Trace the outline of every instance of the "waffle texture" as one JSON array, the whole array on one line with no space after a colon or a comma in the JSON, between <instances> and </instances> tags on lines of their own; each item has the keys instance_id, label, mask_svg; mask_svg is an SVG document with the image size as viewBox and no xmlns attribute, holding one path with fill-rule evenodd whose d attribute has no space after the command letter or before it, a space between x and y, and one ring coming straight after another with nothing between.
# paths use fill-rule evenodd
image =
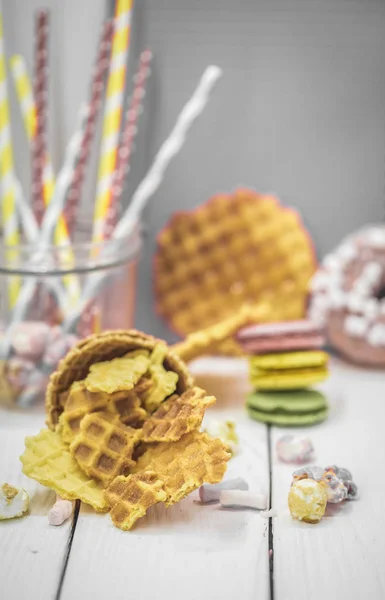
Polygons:
<instances>
[{"instance_id":1,"label":"waffle texture","mask_svg":"<svg viewBox=\"0 0 385 600\"><path fill-rule=\"evenodd\" d=\"M67 392L73 383L87 378L91 365L123 356L132 350L143 349L152 352L157 345L164 347L164 341L134 330L123 331L117 330L91 336L81 341L75 346L70 351L60 363L57 370L51 375L46 394L46 418L47 424L52 430L57 425L60 415L63 411L63 392ZM165 370L175 372L178 376L176 392L180 394L193 385L193 381L183 361L168 348L163 363Z\"/></svg>"},{"instance_id":2,"label":"waffle texture","mask_svg":"<svg viewBox=\"0 0 385 600\"><path fill-rule=\"evenodd\" d=\"M76 461L71 455L67 446L58 434L47 429L42 429L38 435L25 438L25 450L20 459L23 465L23 473L31 478L52 489L64 499L72 500L79 499L93 507L96 511L103 512L109 509L103 494L102 486L97 482L87 476L81 469Z\"/></svg>"},{"instance_id":3,"label":"waffle texture","mask_svg":"<svg viewBox=\"0 0 385 600\"><path fill-rule=\"evenodd\" d=\"M80 425L80 431L73 441L70 447L70 452L84 472L88 475L102 482L104 488L117 476L127 471L136 463L131 459L135 445L139 443L142 431L134 429L121 424L118 416L108 413L98 412L87 415L83 418Z\"/></svg>"},{"instance_id":4,"label":"waffle texture","mask_svg":"<svg viewBox=\"0 0 385 600\"><path fill-rule=\"evenodd\" d=\"M156 253L154 261L154 282L157 311L175 331L184 336L214 324L237 312L245 302L253 305L265 302L272 308L270 320L285 320L299 318L304 315L309 282L316 269L316 260L313 245L298 213L293 209L283 207L277 199L271 196L264 196L247 189L239 189L230 195L217 195L195 210L176 213L158 236ZM226 340L227 352L234 352L235 341L229 345Z\"/></svg>"},{"instance_id":5,"label":"waffle texture","mask_svg":"<svg viewBox=\"0 0 385 600\"><path fill-rule=\"evenodd\" d=\"M191 431L200 427L203 419L206 408L214 404L216 400L214 396L208 396L204 390L195 386L180 396L174 396L165 401L152 415L144 424L143 429L143 441L148 443L155 442L166 442L179 440L182 436Z\"/></svg>"}]
</instances>

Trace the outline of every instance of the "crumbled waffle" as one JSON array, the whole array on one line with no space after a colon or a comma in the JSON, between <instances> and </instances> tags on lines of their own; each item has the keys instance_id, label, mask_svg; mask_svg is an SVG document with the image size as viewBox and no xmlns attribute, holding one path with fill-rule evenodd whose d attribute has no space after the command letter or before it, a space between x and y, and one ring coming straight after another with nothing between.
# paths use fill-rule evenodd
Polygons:
<instances>
[{"instance_id":1,"label":"crumbled waffle","mask_svg":"<svg viewBox=\"0 0 385 600\"><path fill-rule=\"evenodd\" d=\"M219 439L214 439L204 433L194 430L175 442L162 442L148 447L144 454L139 459L133 470L138 473L149 470L154 471L163 482L163 487L167 494L166 507L174 504L199 487L204 483L217 483L221 481L226 469L226 464L231 456L226 445Z\"/></svg>"},{"instance_id":2,"label":"crumbled waffle","mask_svg":"<svg viewBox=\"0 0 385 600\"><path fill-rule=\"evenodd\" d=\"M103 490L100 484L86 476L70 453L68 447L62 440L59 434L43 428L37 436L25 438L25 450L20 459L23 465L23 473L29 477L52 489L64 499L73 500L78 499L92 506L96 511L103 512L107 510L108 506L103 494Z\"/></svg>"},{"instance_id":3,"label":"crumbled waffle","mask_svg":"<svg viewBox=\"0 0 385 600\"><path fill-rule=\"evenodd\" d=\"M170 371L166 371L162 365L152 364L149 368L149 376L152 381L152 385L147 392L143 393L143 403L146 410L151 413L157 409L166 398L175 392L178 378L177 374Z\"/></svg>"},{"instance_id":4,"label":"crumbled waffle","mask_svg":"<svg viewBox=\"0 0 385 600\"><path fill-rule=\"evenodd\" d=\"M81 341L73 347L59 365L57 370L51 375L46 394L46 416L47 424L52 430L57 425L60 415L63 411L63 404L65 400L65 394L74 382L86 379L92 364L105 361L124 356L130 351L141 349L148 350L152 353L157 346L164 348L166 342L135 330L119 331L106 332L91 336ZM193 385L193 381L184 362L167 347L167 353L163 361L164 369L177 373L178 377L176 392L180 394Z\"/></svg>"},{"instance_id":5,"label":"crumbled waffle","mask_svg":"<svg viewBox=\"0 0 385 600\"><path fill-rule=\"evenodd\" d=\"M122 425L118 416L109 413L97 412L85 416L81 421L79 434L74 439L70 447L70 452L84 472L88 475L101 481L105 488L117 476L125 472L136 463L132 460L133 449L141 437L141 431Z\"/></svg>"},{"instance_id":6,"label":"crumbled waffle","mask_svg":"<svg viewBox=\"0 0 385 600\"><path fill-rule=\"evenodd\" d=\"M298 318L305 314L309 280L316 270L316 259L312 243L298 213L293 209L283 207L275 197L261 195L246 189L239 189L230 195L219 195L212 198L197 209L176 213L158 236L156 255L154 261L154 281L157 311L177 333L183 336L210 326L237 312L244 303L256 304L265 303L273 308L268 320L286 320ZM236 342L225 340L226 352L240 352Z\"/></svg>"},{"instance_id":7,"label":"crumbled waffle","mask_svg":"<svg viewBox=\"0 0 385 600\"><path fill-rule=\"evenodd\" d=\"M145 350L137 350L129 353L122 357L110 360L92 364L88 374L84 381L87 389L92 392L105 392L109 394L119 391L128 391L132 389L139 380L146 372L150 364L149 352Z\"/></svg>"},{"instance_id":8,"label":"crumbled waffle","mask_svg":"<svg viewBox=\"0 0 385 600\"><path fill-rule=\"evenodd\" d=\"M255 306L243 305L239 311L223 320L202 330L191 333L182 341L172 346L172 350L185 361L187 362L204 355L216 354L218 348L218 344L223 344L227 340L231 349L231 342L235 342L232 338L237 332L241 328L249 324L268 319L269 307L265 304ZM239 346L239 354L243 353ZM234 355L237 349L234 345Z\"/></svg>"},{"instance_id":9,"label":"crumbled waffle","mask_svg":"<svg viewBox=\"0 0 385 600\"><path fill-rule=\"evenodd\" d=\"M191 431L200 427L203 419L206 408L214 404L216 400L214 396L208 396L204 390L198 387L194 387L179 396L174 395L163 403L144 424L143 429L143 442L169 442L179 440L182 436Z\"/></svg>"},{"instance_id":10,"label":"crumbled waffle","mask_svg":"<svg viewBox=\"0 0 385 600\"><path fill-rule=\"evenodd\" d=\"M110 514L113 523L119 528L125 530L131 529L135 522L146 514L147 509L151 506L161 501L165 501L167 497L166 493L163 489L163 483L155 472L148 471L126 477L120 476L116 477L105 492L105 497L108 503L112 507Z\"/></svg>"},{"instance_id":11,"label":"crumbled waffle","mask_svg":"<svg viewBox=\"0 0 385 600\"><path fill-rule=\"evenodd\" d=\"M102 411L119 416L122 423L135 428L141 427L148 414L141 406L141 395L148 389L151 384L150 380L144 379L144 381L138 383L137 387L132 390L110 394L103 392L91 392L86 389L84 381L78 381L73 383L71 387L65 403L64 412L60 415L58 430L64 441L70 444L80 430L80 426L83 418L87 415L95 412Z\"/></svg>"}]
</instances>

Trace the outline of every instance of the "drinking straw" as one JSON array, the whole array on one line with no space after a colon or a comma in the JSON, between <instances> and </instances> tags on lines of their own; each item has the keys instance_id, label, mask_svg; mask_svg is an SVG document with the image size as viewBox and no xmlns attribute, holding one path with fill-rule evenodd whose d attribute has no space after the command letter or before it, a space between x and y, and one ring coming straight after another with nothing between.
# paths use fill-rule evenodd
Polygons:
<instances>
[{"instance_id":1,"label":"drinking straw","mask_svg":"<svg viewBox=\"0 0 385 600\"><path fill-rule=\"evenodd\" d=\"M4 233L4 238L6 245L10 247L19 245L19 238L18 223L15 202L14 169L13 156L8 100L7 86L6 65L3 37L3 26L2 15L0 11L0 166L2 201L2 217ZM8 290L8 295L9 305L12 309L16 301L20 288L20 278L15 276L9 279ZM12 250L8 250L6 255L7 259L12 260Z\"/></svg>"},{"instance_id":2,"label":"drinking straw","mask_svg":"<svg viewBox=\"0 0 385 600\"><path fill-rule=\"evenodd\" d=\"M33 93L36 105L36 127L32 145L32 196L33 210L39 225L41 224L44 213L43 182L43 173L46 154L46 128L47 106L47 74L48 52L48 35L49 15L48 10L37 10L35 21L35 44Z\"/></svg>"},{"instance_id":3,"label":"drinking straw","mask_svg":"<svg viewBox=\"0 0 385 600\"><path fill-rule=\"evenodd\" d=\"M148 49L140 54L138 69L134 77L134 87L125 116L123 130L120 143L117 154L117 164L113 178L111 194L111 202L106 217L104 227L104 236L107 240L111 235L116 224L119 206L119 201L123 191L124 181L130 169L130 160L134 147L134 142L138 129L137 125L138 117L143 108L142 103L145 93L146 80L150 74L150 70L149 66L152 59L152 54Z\"/></svg>"},{"instance_id":4,"label":"drinking straw","mask_svg":"<svg viewBox=\"0 0 385 600\"><path fill-rule=\"evenodd\" d=\"M82 135L86 119L88 115L88 107L83 105L80 112L79 119L79 123L67 147L64 164L58 176L54 195L45 213L39 233L39 237L36 247L36 252L31 259L31 266L36 265L38 266L45 256L45 249L50 243L53 232L57 221L62 211L69 185L72 179L75 166L78 160L81 146ZM32 300L37 282L37 278L31 278L23 286L11 317L11 325L24 319L29 304ZM61 303L61 309L65 315L69 308L66 298L58 298ZM71 268L71 263L67 266Z\"/></svg>"},{"instance_id":5,"label":"drinking straw","mask_svg":"<svg viewBox=\"0 0 385 600\"><path fill-rule=\"evenodd\" d=\"M162 183L166 169L171 160L181 149L186 139L187 134L194 121L203 111L209 99L210 92L222 73L221 69L215 66L210 66L205 71L193 95L182 110L170 135L162 145L147 174L136 190L129 206L113 232L112 238L118 242L123 238L130 237L138 223L141 212L150 198ZM62 326L65 331L71 331L87 304L93 299L108 280L108 274L90 274L84 289L81 300L75 311L65 319Z\"/></svg>"},{"instance_id":6,"label":"drinking straw","mask_svg":"<svg viewBox=\"0 0 385 600\"><path fill-rule=\"evenodd\" d=\"M10 60L10 65L26 133L29 141L32 144L36 131L36 107L33 96L31 84L24 58L19 55L15 55ZM55 242L57 246L65 246L69 248L64 252L65 262L74 266L75 260L73 254L66 224L63 215L60 215L55 230ZM47 152L45 159L45 163L43 175L43 194L45 207L47 207L51 200L55 186L54 175L51 160ZM69 294L69 300L72 305L79 300L81 294L80 285L77 277L73 274L68 274L63 277L64 282Z\"/></svg>"},{"instance_id":7,"label":"drinking straw","mask_svg":"<svg viewBox=\"0 0 385 600\"><path fill-rule=\"evenodd\" d=\"M117 0L114 24L114 33L112 43L110 69L107 86L106 99L103 122L103 128L99 162L93 229L93 242L100 242L103 238L104 223L110 202L112 179L116 164L116 158L123 103L127 62L128 60L133 0Z\"/></svg>"},{"instance_id":8,"label":"drinking straw","mask_svg":"<svg viewBox=\"0 0 385 600\"><path fill-rule=\"evenodd\" d=\"M103 25L100 39L90 87L90 97L89 104L90 110L84 131L80 156L70 187L64 213L65 218L69 231L72 231L76 221L76 216L81 194L82 186L85 174L87 164L90 154L99 112L103 100L104 82L105 77L109 64L109 59L113 30L113 20L108 20Z\"/></svg>"}]
</instances>

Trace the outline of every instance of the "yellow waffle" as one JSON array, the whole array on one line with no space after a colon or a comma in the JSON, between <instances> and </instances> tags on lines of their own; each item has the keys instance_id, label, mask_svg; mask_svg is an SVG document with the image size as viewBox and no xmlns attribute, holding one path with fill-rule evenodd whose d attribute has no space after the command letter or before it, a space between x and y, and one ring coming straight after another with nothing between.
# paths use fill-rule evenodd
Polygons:
<instances>
[{"instance_id":1,"label":"yellow waffle","mask_svg":"<svg viewBox=\"0 0 385 600\"><path fill-rule=\"evenodd\" d=\"M88 376L91 365L121 357L134 350L148 350L152 353L157 346L164 348L165 342L146 334L134 330L122 331L118 330L97 334L83 340L73 347L59 365L57 371L51 375L46 394L46 418L48 426L52 429L57 425L60 415L63 411L63 404L65 400L65 394L74 382L82 380ZM162 364L167 371L175 372L178 376L176 391L179 395L194 384L184 362L168 348Z\"/></svg>"},{"instance_id":2,"label":"yellow waffle","mask_svg":"<svg viewBox=\"0 0 385 600\"><path fill-rule=\"evenodd\" d=\"M220 344L223 350L227 347L222 344L226 343L230 349L234 346L234 354L236 354L236 342L232 339L239 329L249 324L267 320L269 313L269 307L265 304L255 306L243 305L241 309L236 313L217 323L199 331L188 334L184 340L172 346L172 350L186 362L190 361L204 355L216 354ZM239 354L243 353L239 346Z\"/></svg>"},{"instance_id":3,"label":"yellow waffle","mask_svg":"<svg viewBox=\"0 0 385 600\"><path fill-rule=\"evenodd\" d=\"M179 440L182 436L191 431L200 427L203 419L206 408L214 404L216 400L214 396L208 396L204 390L195 386L180 396L173 396L161 405L144 424L143 429L143 442L169 442Z\"/></svg>"},{"instance_id":4,"label":"yellow waffle","mask_svg":"<svg viewBox=\"0 0 385 600\"><path fill-rule=\"evenodd\" d=\"M61 440L59 434L43 428L37 436L25 438L25 450L20 459L23 465L23 473L29 477L52 489L64 499L73 500L78 499L92 506L96 511L103 512L109 509L103 494L103 490L100 484L87 476L80 468L76 461L71 455L67 445Z\"/></svg>"},{"instance_id":5,"label":"yellow waffle","mask_svg":"<svg viewBox=\"0 0 385 600\"><path fill-rule=\"evenodd\" d=\"M105 492L105 497L108 503L112 507L110 514L113 523L119 528L125 530L131 529L135 522L146 514L147 509L151 506L161 501L165 501L167 497L166 493L163 489L163 483L155 472L149 471L125 477L121 476L117 477L110 485Z\"/></svg>"},{"instance_id":6,"label":"yellow waffle","mask_svg":"<svg viewBox=\"0 0 385 600\"><path fill-rule=\"evenodd\" d=\"M150 364L149 352L144 350L137 350L127 354L123 357L92 364L88 374L84 381L88 391L93 392L104 392L110 394L119 391L128 391L132 389L139 380L147 371Z\"/></svg>"},{"instance_id":7,"label":"yellow waffle","mask_svg":"<svg viewBox=\"0 0 385 600\"><path fill-rule=\"evenodd\" d=\"M152 385L150 389L143 394L143 403L146 410L150 413L156 410L163 401L169 396L175 392L177 385L177 374L170 371L166 371L162 365L157 365L150 365L148 374L152 381Z\"/></svg>"},{"instance_id":8,"label":"yellow waffle","mask_svg":"<svg viewBox=\"0 0 385 600\"><path fill-rule=\"evenodd\" d=\"M149 380L143 379L133 390L111 394L103 392L90 392L86 389L84 381L78 381L73 383L65 402L64 411L60 416L58 430L64 441L70 444L80 430L80 425L84 417L88 414L100 411L108 412L114 415L118 415L123 424L136 428L141 427L148 414L141 406L141 395L152 385Z\"/></svg>"},{"instance_id":9,"label":"yellow waffle","mask_svg":"<svg viewBox=\"0 0 385 600\"><path fill-rule=\"evenodd\" d=\"M149 470L154 471L163 482L163 487L167 494L165 504L169 506L177 502L204 483L217 483L221 481L226 469L226 464L231 455L227 447L221 440L212 438L207 434L195 430L183 436L179 441L169 443L163 442L148 447L144 454L139 459L133 470L138 473Z\"/></svg>"},{"instance_id":10,"label":"yellow waffle","mask_svg":"<svg viewBox=\"0 0 385 600\"><path fill-rule=\"evenodd\" d=\"M219 195L212 198L197 209L174 214L170 221L158 236L154 268L154 279L157 311L177 333L183 336L210 326L237 312L244 303L254 304L265 303L272 309L268 319L274 321L295 319L304 316L309 282L316 269L316 260L312 242L296 210L283 207L275 197L260 195L248 189L239 189L230 195ZM226 340L227 352L240 347Z\"/></svg>"},{"instance_id":11,"label":"yellow waffle","mask_svg":"<svg viewBox=\"0 0 385 600\"><path fill-rule=\"evenodd\" d=\"M118 417L109 413L97 412L85 416L82 420L80 426L80 431L71 444L70 452L84 472L91 477L101 481L105 488L114 478L123 473L127 473L129 468L136 464L132 459L133 450L141 437L141 431L122 425Z\"/></svg>"}]
</instances>

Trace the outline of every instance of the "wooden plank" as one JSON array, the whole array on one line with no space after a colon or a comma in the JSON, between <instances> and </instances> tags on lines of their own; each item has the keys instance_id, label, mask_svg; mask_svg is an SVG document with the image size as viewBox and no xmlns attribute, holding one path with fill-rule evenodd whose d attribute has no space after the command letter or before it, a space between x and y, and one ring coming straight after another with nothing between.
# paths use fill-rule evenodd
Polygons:
<instances>
[{"instance_id":1,"label":"wooden plank","mask_svg":"<svg viewBox=\"0 0 385 600\"><path fill-rule=\"evenodd\" d=\"M181 502L168 510L161 506L153 507L132 532L122 532L113 526L108 515L99 516L84 508L80 512L62 592L62 600L79 600L84 597L79 582L87 581L87 596L94 600L112 598L140 599L165 598L172 600L214 599L233 600L242 592L242 600L257 599L263 600L269 598L268 563L268 523L255 511L226 511L216 506L202 506L197 501L197 491ZM243 404L243 399L239 392L233 398L233 409L229 403L229 397L224 392L217 405L208 411L207 419L232 419L236 421L241 441L241 453L230 461L227 477L242 476L248 480L251 489L269 491L266 426L250 421L237 403ZM210 362L202 361L194 365L198 383L202 384L206 372L228 373L231 369L233 385L226 389L235 395L237 386L244 386L246 370L243 362L219 361ZM211 376L210 393L215 390L215 377Z\"/></svg>"},{"instance_id":2,"label":"wooden plank","mask_svg":"<svg viewBox=\"0 0 385 600\"><path fill-rule=\"evenodd\" d=\"M385 419L385 373L351 368L334 359L331 366L331 377L321 388L327 393L331 406L330 416L324 424L312 428L289 431L298 434L311 436L316 452L314 464L324 466L335 464L349 468L359 488L359 500L328 508L327 516L317 526L292 521L287 506L287 497L293 468L278 462L275 451L275 443L283 433L282 429L274 428L272 432L272 502L279 514L273 521L275 597L279 599L294 597L298 600L321 600L340 596L352 600L372 599L379 600L385 597L385 572L383 567L385 552L385 522L384 518L385 490L383 471L385 460L385 446L383 434L383 426Z\"/></svg>"},{"instance_id":3,"label":"wooden plank","mask_svg":"<svg viewBox=\"0 0 385 600\"><path fill-rule=\"evenodd\" d=\"M49 526L46 514L55 501L55 494L22 474L19 456L23 452L25 435L35 435L44 425L44 415L42 410L37 412L12 412L0 410L0 483L6 482L26 489L31 499L30 512L23 518L0 522L0 597L18 600L28 600L32 597L42 600L52 600L56 593L60 578L71 526L70 522L58 528Z\"/></svg>"}]
</instances>

